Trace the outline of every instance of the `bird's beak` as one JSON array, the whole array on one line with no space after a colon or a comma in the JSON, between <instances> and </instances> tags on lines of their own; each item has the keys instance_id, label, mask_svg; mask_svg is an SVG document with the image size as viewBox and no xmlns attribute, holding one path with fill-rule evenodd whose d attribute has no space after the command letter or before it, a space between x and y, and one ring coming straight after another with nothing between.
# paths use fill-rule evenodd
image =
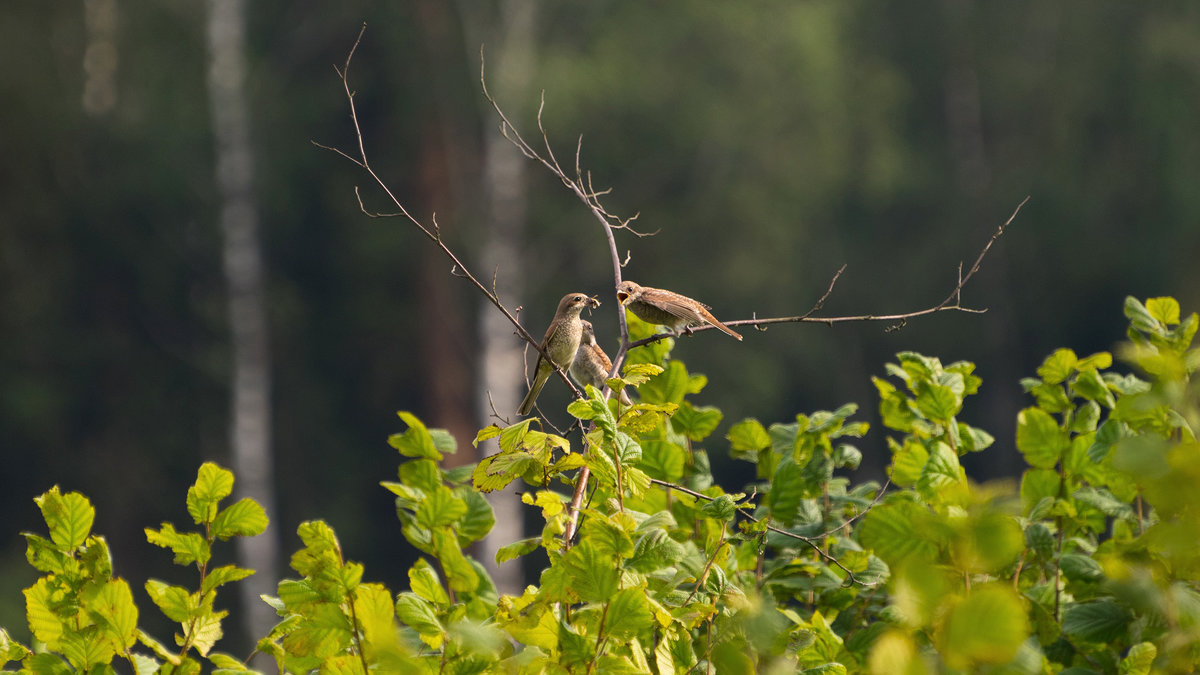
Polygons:
<instances>
[{"instance_id":1,"label":"bird's beak","mask_svg":"<svg viewBox=\"0 0 1200 675\"><path fill-rule=\"evenodd\" d=\"M631 297L628 293L623 292L619 292L616 294L620 305L624 306L623 305L627 304Z\"/></svg>"}]
</instances>

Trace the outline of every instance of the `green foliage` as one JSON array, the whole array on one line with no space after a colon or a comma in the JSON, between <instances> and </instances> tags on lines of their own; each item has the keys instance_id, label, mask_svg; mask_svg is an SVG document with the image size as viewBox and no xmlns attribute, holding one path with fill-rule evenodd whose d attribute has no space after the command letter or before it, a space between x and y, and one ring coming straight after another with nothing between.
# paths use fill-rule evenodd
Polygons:
<instances>
[{"instance_id":1,"label":"green foliage","mask_svg":"<svg viewBox=\"0 0 1200 675\"><path fill-rule=\"evenodd\" d=\"M612 385L637 388L641 401L626 407L591 388L568 408L582 429L578 434L545 434L530 421L480 430L476 440L498 438L500 451L472 467L445 469L438 462L456 447L450 437L401 412L408 429L389 440L403 458L392 491L405 538L424 554L408 570L409 586L398 593L364 579L363 565L347 560L334 531L320 520L299 525L303 547L290 558L297 578L282 580L269 602L281 620L256 646L281 672L660 673L1192 672L1200 663L1200 495L1200 445L1194 440L1200 405L1191 377L1200 364L1196 314L1184 318L1171 298L1126 301L1130 340L1118 353L1140 374L1115 374L1112 355L1056 351L1022 384L1034 401L1017 416L1016 449L1030 465L1017 484L973 485L958 459L989 448L993 437L961 420L963 402L981 387L973 365L902 352L875 383L891 456L887 485L849 481L862 456L850 442L868 431L852 404L767 425L749 418L730 425L721 444L733 460L752 463L755 479L741 492L727 493L712 477L704 444L714 443L723 414L693 400L707 384L661 347L645 349ZM26 534L29 563L45 575L24 592L33 650L0 631L0 660L20 662L26 672L110 672L117 656L138 673L200 672L202 657L218 672L246 671L246 663L215 651L225 613L213 608L218 588L253 573L233 566L209 567L216 541L263 532L267 517L251 499L221 506L232 492L233 474L205 463L185 500L198 531L180 531L167 522L146 537L201 575L196 591L152 579L144 585L151 602L181 627L173 649L142 632L130 586L116 575L103 538L90 533L95 511L85 497L53 488L37 499L50 535ZM488 533L495 519L482 493L520 480L534 488L521 496L545 521L541 534L501 547L496 561L504 564L540 549L549 559L537 582L518 595L501 595L466 547ZM590 475L591 499L573 513L569 496L584 467Z\"/></svg>"}]
</instances>

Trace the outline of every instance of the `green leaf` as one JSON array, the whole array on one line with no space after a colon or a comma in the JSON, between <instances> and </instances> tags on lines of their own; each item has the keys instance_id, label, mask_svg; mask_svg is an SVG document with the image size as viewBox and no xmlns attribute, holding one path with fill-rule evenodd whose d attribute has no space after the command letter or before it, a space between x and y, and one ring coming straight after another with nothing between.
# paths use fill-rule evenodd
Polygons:
<instances>
[{"instance_id":1,"label":"green leaf","mask_svg":"<svg viewBox=\"0 0 1200 675\"><path fill-rule=\"evenodd\" d=\"M1080 372L1071 385L1071 390L1080 396L1090 401L1094 401L1111 409L1116 406L1116 399L1096 370L1090 368Z\"/></svg>"},{"instance_id":2,"label":"green leaf","mask_svg":"<svg viewBox=\"0 0 1200 675\"><path fill-rule=\"evenodd\" d=\"M1157 654L1157 647L1152 642L1141 642L1131 647L1126 656L1120 663L1119 675L1149 675Z\"/></svg>"},{"instance_id":3,"label":"green leaf","mask_svg":"<svg viewBox=\"0 0 1200 675\"><path fill-rule=\"evenodd\" d=\"M182 623L191 618L192 608L188 591L182 587L171 585L155 579L149 579L145 585L145 589L150 598L170 620Z\"/></svg>"},{"instance_id":4,"label":"green leaf","mask_svg":"<svg viewBox=\"0 0 1200 675\"><path fill-rule=\"evenodd\" d=\"M428 430L437 451L445 455L457 453L457 442L453 435L448 431L444 429L435 429Z\"/></svg>"},{"instance_id":5,"label":"green leaf","mask_svg":"<svg viewBox=\"0 0 1200 675\"><path fill-rule=\"evenodd\" d=\"M1063 382L1073 373L1078 359L1076 354L1072 349L1060 348L1050 355L1037 370L1037 374L1046 384L1053 385Z\"/></svg>"},{"instance_id":6,"label":"green leaf","mask_svg":"<svg viewBox=\"0 0 1200 675\"><path fill-rule=\"evenodd\" d=\"M669 403L681 404L690 384L690 379L683 363L677 360L672 360L666 364L665 371L651 378L638 388L643 402L656 404Z\"/></svg>"},{"instance_id":7,"label":"green leaf","mask_svg":"<svg viewBox=\"0 0 1200 675\"><path fill-rule=\"evenodd\" d=\"M58 573L66 571L69 567L74 568L76 561L69 554L59 550L54 543L47 539L31 533L22 533L27 542L26 559L36 570L43 572Z\"/></svg>"},{"instance_id":8,"label":"green leaf","mask_svg":"<svg viewBox=\"0 0 1200 675\"><path fill-rule=\"evenodd\" d=\"M1153 317L1164 324L1169 325L1174 325L1180 323L1180 307L1177 301L1172 297L1166 296L1147 299L1145 306L1147 312Z\"/></svg>"},{"instance_id":9,"label":"green leaf","mask_svg":"<svg viewBox=\"0 0 1200 675\"><path fill-rule=\"evenodd\" d=\"M767 506L773 519L788 527L794 520L801 502L804 496L804 486L802 480L802 469L793 462L789 453L780 461L772 478L770 488L767 497Z\"/></svg>"},{"instance_id":10,"label":"green leaf","mask_svg":"<svg viewBox=\"0 0 1200 675\"><path fill-rule=\"evenodd\" d=\"M1087 642L1107 643L1117 640L1126 634L1127 627L1133 617L1126 608L1109 599L1074 605L1067 610L1062 623L1063 631L1073 638Z\"/></svg>"},{"instance_id":11,"label":"green leaf","mask_svg":"<svg viewBox=\"0 0 1200 675\"><path fill-rule=\"evenodd\" d=\"M426 600L411 592L401 592L395 603L395 614L398 619L421 634L428 635L443 633L443 628L437 617L434 607Z\"/></svg>"},{"instance_id":12,"label":"green leaf","mask_svg":"<svg viewBox=\"0 0 1200 675\"><path fill-rule=\"evenodd\" d=\"M632 570L646 573L655 571L676 564L685 556L685 550L683 546L672 539L665 529L656 528L647 532L635 542L633 555L625 565Z\"/></svg>"},{"instance_id":13,"label":"green leaf","mask_svg":"<svg viewBox=\"0 0 1200 675\"><path fill-rule=\"evenodd\" d=\"M1127 319L1129 319L1133 328L1143 332L1152 333L1157 333L1161 332L1161 326L1153 314L1152 315L1142 303L1132 296L1127 296L1124 305L1124 313Z\"/></svg>"},{"instance_id":14,"label":"green leaf","mask_svg":"<svg viewBox=\"0 0 1200 675\"><path fill-rule=\"evenodd\" d=\"M408 457L425 458L436 460L440 460L444 457L438 450L428 429L416 416L406 411L400 411L396 414L410 427L406 431L389 436L388 441L391 446L399 451L401 455Z\"/></svg>"},{"instance_id":15,"label":"green leaf","mask_svg":"<svg viewBox=\"0 0 1200 675\"><path fill-rule=\"evenodd\" d=\"M58 649L64 630L63 621L59 617L55 610L65 599L59 584L55 583L52 577L42 577L32 586L23 590L26 601L26 611L29 628L34 638L38 641L46 644L49 649Z\"/></svg>"},{"instance_id":16,"label":"green leaf","mask_svg":"<svg viewBox=\"0 0 1200 675\"><path fill-rule=\"evenodd\" d=\"M61 553L70 553L82 544L90 533L94 518L94 509L87 498L78 492L60 494L58 486L54 486L49 491L34 499L49 529L50 538Z\"/></svg>"},{"instance_id":17,"label":"green leaf","mask_svg":"<svg viewBox=\"0 0 1200 675\"><path fill-rule=\"evenodd\" d=\"M634 544L628 533L616 523L599 514L594 514L584 522L580 532L580 537L589 541L600 555L617 556L623 558L629 558L634 553Z\"/></svg>"},{"instance_id":18,"label":"green leaf","mask_svg":"<svg viewBox=\"0 0 1200 675\"><path fill-rule=\"evenodd\" d=\"M456 497L451 489L440 484L435 490L428 494L418 507L416 511L417 523L423 527L432 529L441 526L454 524L460 518L467 513L467 505L463 500Z\"/></svg>"},{"instance_id":19,"label":"green leaf","mask_svg":"<svg viewBox=\"0 0 1200 675\"><path fill-rule=\"evenodd\" d=\"M482 493L464 486L454 490L454 495L466 505L466 511L458 520L455 530L460 540L460 544L466 545L482 539L491 531L495 523L494 510Z\"/></svg>"},{"instance_id":20,"label":"green leaf","mask_svg":"<svg viewBox=\"0 0 1200 675\"><path fill-rule=\"evenodd\" d=\"M230 471L210 462L206 462L199 468L196 481L189 489L187 495L187 510L197 524L211 523L216 516L219 502L231 494L234 483L234 476Z\"/></svg>"},{"instance_id":21,"label":"green leaf","mask_svg":"<svg viewBox=\"0 0 1200 675\"><path fill-rule=\"evenodd\" d=\"M928 500L932 502L951 498L956 491L966 485L965 473L954 450L944 442L938 441L933 444L933 448L917 482L918 491Z\"/></svg>"},{"instance_id":22,"label":"green leaf","mask_svg":"<svg viewBox=\"0 0 1200 675\"><path fill-rule=\"evenodd\" d=\"M615 594L618 587L619 573L612 555L605 555L584 538L562 558L561 563L565 568L571 580L571 587L585 602L605 602Z\"/></svg>"},{"instance_id":23,"label":"green leaf","mask_svg":"<svg viewBox=\"0 0 1200 675\"><path fill-rule=\"evenodd\" d=\"M190 624L192 628L189 632L193 647L203 656L207 656L212 647L224 636L221 626L221 620L227 613L223 611L202 614L196 617L194 624Z\"/></svg>"},{"instance_id":24,"label":"green leaf","mask_svg":"<svg viewBox=\"0 0 1200 675\"><path fill-rule=\"evenodd\" d=\"M12 640L5 629L0 628L0 666L4 665L9 661L21 661L31 654L30 650L17 642Z\"/></svg>"},{"instance_id":25,"label":"green leaf","mask_svg":"<svg viewBox=\"0 0 1200 675\"><path fill-rule=\"evenodd\" d=\"M222 540L227 540L234 536L255 536L264 532L269 523L265 510L253 499L246 497L220 511L212 522L211 535Z\"/></svg>"},{"instance_id":26,"label":"green leaf","mask_svg":"<svg viewBox=\"0 0 1200 675\"><path fill-rule=\"evenodd\" d=\"M218 669L222 671L237 672L250 672L242 661L228 654L217 652L212 652L207 657L210 662Z\"/></svg>"},{"instance_id":27,"label":"green leaf","mask_svg":"<svg viewBox=\"0 0 1200 675\"><path fill-rule=\"evenodd\" d=\"M464 556L453 532L446 528L439 528L433 531L434 554L439 559L446 574L450 588L457 592L465 592L474 591L479 585L480 579L474 568Z\"/></svg>"},{"instance_id":28,"label":"green leaf","mask_svg":"<svg viewBox=\"0 0 1200 675\"><path fill-rule=\"evenodd\" d=\"M622 590L616 593L609 602L606 623L606 631L614 638L618 640L627 640L636 636L641 633L648 632L654 627L645 587L635 587Z\"/></svg>"},{"instance_id":29,"label":"green leaf","mask_svg":"<svg viewBox=\"0 0 1200 675\"><path fill-rule=\"evenodd\" d=\"M1042 500L1047 498L1054 499L1058 497L1060 493L1062 482L1061 476L1052 469L1027 469L1022 476L1020 487L1020 494L1022 505L1022 513L1029 517L1034 507Z\"/></svg>"},{"instance_id":30,"label":"green leaf","mask_svg":"<svg viewBox=\"0 0 1200 675\"><path fill-rule=\"evenodd\" d=\"M89 617L95 624L103 627L105 638L111 642L115 651L124 651L136 643L138 614L129 585L122 579L109 579L106 583L84 587L83 602Z\"/></svg>"},{"instance_id":31,"label":"green leaf","mask_svg":"<svg viewBox=\"0 0 1200 675\"><path fill-rule=\"evenodd\" d=\"M204 564L210 559L211 551L208 543L199 533L183 533L177 532L172 524L164 522L159 530L147 528L144 531L149 543L170 550L175 554L174 563L180 565L187 565L193 563Z\"/></svg>"},{"instance_id":32,"label":"green leaf","mask_svg":"<svg viewBox=\"0 0 1200 675\"><path fill-rule=\"evenodd\" d=\"M722 420L723 415L718 408L710 406L695 407L689 402L683 401L671 420L672 426L675 430L683 434L693 441L701 441L712 433Z\"/></svg>"},{"instance_id":33,"label":"green leaf","mask_svg":"<svg viewBox=\"0 0 1200 675\"><path fill-rule=\"evenodd\" d=\"M435 569L423 558L419 558L408 571L408 575L412 592L439 607L446 607L450 604L450 600Z\"/></svg>"},{"instance_id":34,"label":"green leaf","mask_svg":"<svg viewBox=\"0 0 1200 675\"><path fill-rule=\"evenodd\" d=\"M725 437L731 442L731 454L748 454L750 459L754 462L755 456L760 451L771 447L771 440L765 428L756 419L748 418L733 425Z\"/></svg>"},{"instance_id":35,"label":"green leaf","mask_svg":"<svg viewBox=\"0 0 1200 675\"><path fill-rule=\"evenodd\" d=\"M686 467L687 459L686 451L680 446L669 441L649 440L642 442L642 456L639 466L650 473L653 477L671 482L675 482L682 478Z\"/></svg>"},{"instance_id":36,"label":"green leaf","mask_svg":"<svg viewBox=\"0 0 1200 675\"><path fill-rule=\"evenodd\" d=\"M1049 414L1038 408L1027 408L1019 412L1016 442L1018 448L1025 457L1029 464L1037 468L1052 468L1057 464L1066 445L1066 436Z\"/></svg>"},{"instance_id":37,"label":"green leaf","mask_svg":"<svg viewBox=\"0 0 1200 675\"><path fill-rule=\"evenodd\" d=\"M936 533L930 526L930 515L924 506L908 501L879 504L866 514L860 529L859 539L863 546L874 550L877 555L893 567L906 561L931 562L936 558L940 543L936 538Z\"/></svg>"},{"instance_id":38,"label":"green leaf","mask_svg":"<svg viewBox=\"0 0 1200 675\"><path fill-rule=\"evenodd\" d=\"M440 468L434 460L428 459L417 459L401 464L399 470L399 478L404 485L426 492L431 492L442 485L442 476Z\"/></svg>"},{"instance_id":39,"label":"green leaf","mask_svg":"<svg viewBox=\"0 0 1200 675\"><path fill-rule=\"evenodd\" d=\"M1020 600L1010 587L996 583L973 588L969 596L950 610L940 642L940 652L949 666L953 668L967 669L976 664L1001 664L1011 661L1029 634L1029 622Z\"/></svg>"},{"instance_id":40,"label":"green leaf","mask_svg":"<svg viewBox=\"0 0 1200 675\"><path fill-rule=\"evenodd\" d=\"M226 565L211 569L205 577L201 587L201 595L204 595L222 585L240 580L252 576L256 571L249 569L240 568L235 565Z\"/></svg>"},{"instance_id":41,"label":"green leaf","mask_svg":"<svg viewBox=\"0 0 1200 675\"><path fill-rule=\"evenodd\" d=\"M498 548L495 556L497 564L501 564L518 558L534 551L542 544L542 538L539 536L519 540L515 542L502 546Z\"/></svg>"},{"instance_id":42,"label":"green leaf","mask_svg":"<svg viewBox=\"0 0 1200 675\"><path fill-rule=\"evenodd\" d=\"M355 588L353 600L354 615L365 636L368 645L387 645L395 642L394 607L391 594L383 585L376 583L364 583Z\"/></svg>"},{"instance_id":43,"label":"green leaf","mask_svg":"<svg viewBox=\"0 0 1200 675\"><path fill-rule=\"evenodd\" d=\"M920 388L916 400L917 409L928 420L947 424L958 412L961 406L961 397L955 394L951 387L938 384L929 384Z\"/></svg>"}]
</instances>

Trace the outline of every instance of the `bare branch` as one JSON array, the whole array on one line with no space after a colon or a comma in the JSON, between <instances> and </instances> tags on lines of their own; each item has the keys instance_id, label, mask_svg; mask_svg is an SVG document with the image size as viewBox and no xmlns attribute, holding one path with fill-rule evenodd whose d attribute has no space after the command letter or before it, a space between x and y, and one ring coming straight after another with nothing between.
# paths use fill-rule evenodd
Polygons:
<instances>
[{"instance_id":1,"label":"bare branch","mask_svg":"<svg viewBox=\"0 0 1200 675\"><path fill-rule=\"evenodd\" d=\"M338 148L313 142L318 147L334 152L363 169L399 210L393 213L373 212L367 208L357 187L355 194L362 212L372 218L401 217L408 220L433 242L452 263L450 274L465 279L484 295L513 325L517 334L524 340L549 359L536 339L530 334L517 318L503 303L493 289L495 282L494 276L492 290L479 281L471 271L442 239L435 213L431 218L431 226L427 226L409 212L387 184L373 169L366 154L364 137L355 106L355 94L350 86L349 75L351 62L366 30L364 22L341 70L334 67L342 83L354 129L358 154L357 158ZM582 393L569 378L563 369L556 369L560 378L577 397L583 397Z\"/></svg>"}]
</instances>

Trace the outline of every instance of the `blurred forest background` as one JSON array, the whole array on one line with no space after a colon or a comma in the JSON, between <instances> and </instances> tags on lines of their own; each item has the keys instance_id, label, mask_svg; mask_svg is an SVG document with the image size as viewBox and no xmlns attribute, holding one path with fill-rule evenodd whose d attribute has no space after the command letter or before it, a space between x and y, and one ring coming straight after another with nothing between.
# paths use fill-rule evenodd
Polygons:
<instances>
[{"instance_id":1,"label":"blurred forest background","mask_svg":"<svg viewBox=\"0 0 1200 675\"><path fill-rule=\"evenodd\" d=\"M495 273L503 298L537 337L568 290L598 294L605 303L592 317L603 345L617 348L611 264L597 221L552 176L505 141L478 82L482 44L492 93L531 141L541 91L549 138L566 166L583 134L583 163L597 186L613 188L604 204L655 237L618 236L627 278L700 298L722 319L796 315L813 306L840 265L849 265L822 314L896 313L936 305L1024 196L1032 197L965 291L964 302L986 314L940 313L888 333L884 324L786 325L747 334L742 345L711 331L679 342L673 355L710 379L698 401L721 408L726 420L705 447L721 467L727 426L749 415L767 424L854 401L872 426L857 479L877 477L887 452L870 378L900 349L976 362L984 385L965 415L998 438L994 448L965 460L975 480L1014 475L1019 463L1012 441L1016 412L1029 402L1018 385L1056 347L1104 351L1123 337L1122 298L1173 294L1189 312L1200 308L1200 8L1196 2L782 0L747 3L346 1L337 3L257 0L245 15L248 111L268 316L277 502L268 509L285 555L299 546L294 530L303 519L324 518L339 532L347 557L366 563L367 577L403 589L409 549L381 480L393 479L398 458L385 439L404 427L393 413L403 409L455 434L462 454L487 416L481 334L519 350L520 342L409 222L364 217L352 191L359 184L370 209L393 210L355 166L311 141L353 149L353 129L337 74L363 22L368 26L350 73L371 162L408 208L426 223L435 210L446 239L482 279ZM208 68L207 2L86 0L79 2L5 2L0 14L0 306L0 623L25 639L21 589L34 580L19 532L44 530L32 498L54 484L86 494L144 613L155 612L139 587L148 576L196 585L142 534L165 520L190 527L183 496L202 460L230 466L230 333ZM552 382L540 404L561 422L567 393ZM748 479L721 469L727 490ZM502 387L524 393L519 374Z\"/></svg>"}]
</instances>

